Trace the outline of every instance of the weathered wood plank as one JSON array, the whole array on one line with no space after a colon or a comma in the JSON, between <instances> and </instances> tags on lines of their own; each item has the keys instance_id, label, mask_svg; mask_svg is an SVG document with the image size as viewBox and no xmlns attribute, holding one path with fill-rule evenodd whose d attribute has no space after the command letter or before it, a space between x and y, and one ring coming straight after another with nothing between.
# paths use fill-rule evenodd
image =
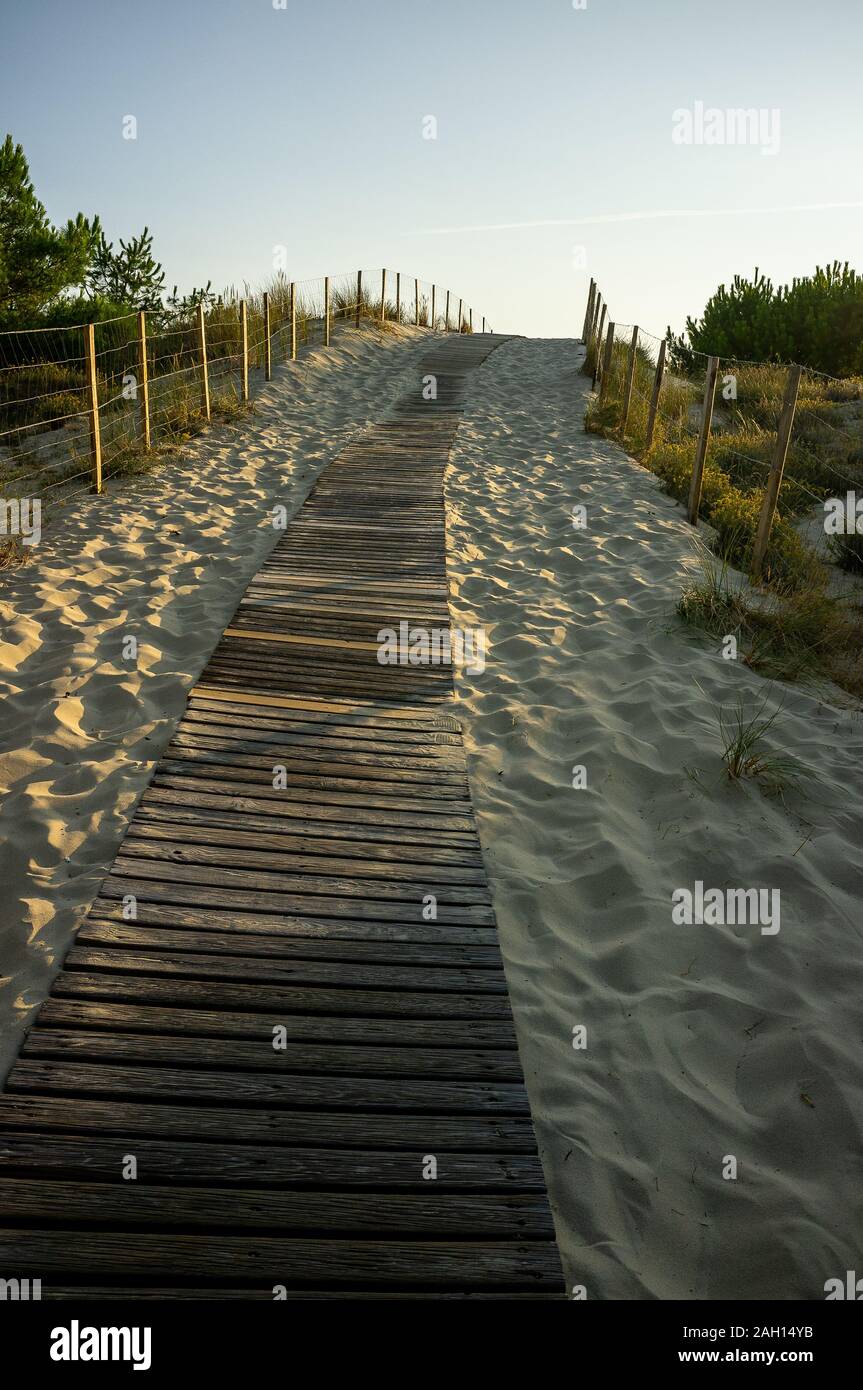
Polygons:
<instances>
[{"instance_id":1,"label":"weathered wood plank","mask_svg":"<svg viewBox=\"0 0 863 1390\"><path fill-rule=\"evenodd\" d=\"M425 1183L418 1165L418 1153L447 1153L446 1164L439 1164L439 1182L464 1187L514 1183L524 1189L543 1185L530 1118L495 1115L379 1115L355 1112L315 1112L164 1104L77 1096L17 1094L0 1095L0 1164L21 1171L39 1167L117 1175L132 1137L146 1172L191 1182L298 1182L337 1186L368 1185L377 1176L382 1183L419 1188ZM398 1160L381 1169L382 1155L393 1156ZM353 1151L343 1163L337 1156L343 1148Z\"/></svg>"},{"instance_id":2,"label":"weathered wood plank","mask_svg":"<svg viewBox=\"0 0 863 1390\"><path fill-rule=\"evenodd\" d=\"M368 733L354 728L340 729L329 725L323 734L314 726L296 726L289 730L281 729L274 720L265 725L258 721L253 725L237 717L231 722L232 716L188 712L178 727L178 733L239 744L240 749L275 746L306 750L320 750L326 753L338 752L342 757L361 754L396 755L434 766L446 766L464 771L462 743L456 734L400 731L393 732L373 730Z\"/></svg>"},{"instance_id":3,"label":"weathered wood plank","mask_svg":"<svg viewBox=\"0 0 863 1390\"><path fill-rule=\"evenodd\" d=\"M283 1049L273 1048L273 1037L252 1042L210 1037L200 1038L148 1035L125 1032L92 1032L39 1026L31 1029L20 1054L26 1058L140 1063L150 1066L219 1068L240 1071L311 1073L323 1075L357 1075L365 1077L459 1078L521 1082L521 1071L518 1053L464 1048L371 1046L311 1044L289 1041Z\"/></svg>"},{"instance_id":4,"label":"weathered wood plank","mask_svg":"<svg viewBox=\"0 0 863 1390\"><path fill-rule=\"evenodd\" d=\"M461 335L432 349L389 416L342 449L245 592L129 825L123 844L12 1069L0 1107L0 1264L43 1278L46 1297L264 1298L284 1283L291 1298L558 1298L563 1286L469 791L460 725L453 713L450 655L424 665L379 663L380 630L401 625L449 630L443 479L465 394L466 374L501 340ZM438 378L437 400L424 401L421 380L430 371ZM130 1153L139 1162L137 1182L123 1180Z\"/></svg>"},{"instance_id":5,"label":"weathered wood plank","mask_svg":"<svg viewBox=\"0 0 863 1390\"><path fill-rule=\"evenodd\" d=\"M233 935L260 935L372 942L381 941L427 944L432 951L439 944L480 945L498 948L496 930L492 927L464 926L455 924L382 922L370 920L256 913L137 901L135 921L140 925L164 926L203 932L229 931ZM121 901L97 896L87 922L127 922Z\"/></svg>"},{"instance_id":6,"label":"weathered wood plank","mask_svg":"<svg viewBox=\"0 0 863 1390\"><path fill-rule=\"evenodd\" d=\"M407 1077L391 1080L360 1076L318 1075L268 1075L246 1072L199 1071L163 1066L112 1066L107 1064L46 1062L19 1057L8 1076L7 1086L10 1092L71 1093L84 1096L158 1098L215 1104L277 1106L301 1109L342 1109L423 1113L480 1113L529 1116L529 1110L523 1084L506 1082L440 1081Z\"/></svg>"},{"instance_id":7,"label":"weathered wood plank","mask_svg":"<svg viewBox=\"0 0 863 1390\"><path fill-rule=\"evenodd\" d=\"M380 865L407 867L421 865L424 871L452 866L482 872L483 862L479 849L444 841L426 843L409 839L403 834L385 838L371 835L337 836L331 831L328 836L317 834L304 823L286 825L272 816L268 826L254 820L249 828L248 816L215 814L204 807L189 807L147 800L139 806L127 833L132 839L156 841L178 840L186 844L224 845L275 852L292 858L303 857L310 865L321 862L316 856L363 860Z\"/></svg>"},{"instance_id":8,"label":"weathered wood plank","mask_svg":"<svg viewBox=\"0 0 863 1390\"><path fill-rule=\"evenodd\" d=\"M272 768L275 763L290 769L342 769L347 776L364 776L367 769L373 769L376 779L426 784L434 786L454 785L464 789L467 785L463 757L429 756L410 750L410 745L398 745L394 752L385 745L359 745L344 739L334 749L335 739L325 748L294 736L292 741L228 738L217 733L197 733L180 728L167 749L169 756L180 749L216 755L207 760L226 766ZM384 778L384 771L394 770L399 776Z\"/></svg>"},{"instance_id":9,"label":"weathered wood plank","mask_svg":"<svg viewBox=\"0 0 863 1390\"><path fill-rule=\"evenodd\" d=\"M314 986L296 987L196 979L178 975L125 974L107 970L103 974L67 968L55 981L52 994L65 997L92 998L106 1001L175 1004L243 1012L264 1012L279 1022L284 1014L322 1014L380 1017L459 1019L509 1019L511 1014L507 995L493 994L408 991L404 989L380 990Z\"/></svg>"},{"instance_id":10,"label":"weathered wood plank","mask_svg":"<svg viewBox=\"0 0 863 1390\"><path fill-rule=\"evenodd\" d=\"M553 1241L496 1240L490 1243L472 1242L373 1240L358 1241L221 1236L216 1239L166 1233L76 1231L73 1242L64 1231L7 1229L0 1231L0 1267L26 1268L34 1277L85 1270L90 1276L120 1272L171 1278L265 1278L276 1283L321 1281L343 1286L356 1282L401 1287L407 1284L483 1287L499 1285L560 1290L560 1263Z\"/></svg>"},{"instance_id":11,"label":"weathered wood plank","mask_svg":"<svg viewBox=\"0 0 863 1390\"><path fill-rule=\"evenodd\" d=\"M517 1043L513 1026L502 1020L493 1022L449 1020L355 1018L340 1016L307 1016L285 1015L276 1020L257 1014L50 997L41 1005L34 1029L102 1029L139 1034L155 1033L164 1036L235 1038L264 1040L272 1046L274 1025L284 1030L284 1036L291 1041L375 1045L397 1044L405 1047L424 1044L435 1048L514 1049ZM35 1034L31 1031L26 1048Z\"/></svg>"},{"instance_id":12,"label":"weathered wood plank","mask_svg":"<svg viewBox=\"0 0 863 1390\"><path fill-rule=\"evenodd\" d=\"M429 965L423 968L376 963L367 963L304 959L276 959L269 957L162 951L157 938L150 947L127 948L121 947L72 946L65 962L69 971L114 971L144 975L177 975L196 980L257 981L268 984L314 984L373 989L442 991L506 995L506 981L501 969L460 968Z\"/></svg>"},{"instance_id":13,"label":"weathered wood plank","mask_svg":"<svg viewBox=\"0 0 863 1390\"><path fill-rule=\"evenodd\" d=\"M311 748L273 744L249 745L249 751L237 747L236 742L210 737L204 738L178 732L166 751L166 759L215 764L221 768L264 769L271 780L274 765L284 766L292 780L297 775L336 777L355 781L397 784L400 788L431 787L438 799L449 794L448 789L455 788L463 799L467 794L467 781L463 764L459 769L442 760L351 751L334 752Z\"/></svg>"},{"instance_id":14,"label":"weathered wood plank","mask_svg":"<svg viewBox=\"0 0 863 1390\"><path fill-rule=\"evenodd\" d=\"M332 917L338 915L348 918L411 923L421 921L421 896L413 900L352 897L349 903L339 894L315 896L284 891L263 892L237 886L220 889L212 883L181 882L179 872L172 873L170 883L160 882L158 876L151 878L143 876L139 867L147 861L134 861L136 877L125 877L112 871L99 889L103 897L120 898L131 894L140 901L181 903L222 908L301 915ZM437 922L442 923L493 925L494 917L491 907L480 905L453 905L443 901L437 908Z\"/></svg>"},{"instance_id":15,"label":"weathered wood plank","mask_svg":"<svg viewBox=\"0 0 863 1390\"><path fill-rule=\"evenodd\" d=\"M273 768L262 763L259 768L254 760L234 761L225 754L215 762L203 750L173 749L161 760L160 768L163 773L191 777L197 776L212 777L217 767L220 782L264 783L278 799L301 790L305 793L336 793L334 797L306 796L309 801L321 800L346 805L353 804L347 798L352 792L358 804L387 807L387 797L393 797L394 809L409 809L408 796L415 806L418 800L426 814L469 815L471 805L465 798L466 784L452 784L437 779L417 780L404 774L391 778L382 769L378 775L360 776L358 768L328 764L319 765L316 771L307 771L301 760L282 757L278 761L287 768L288 788L273 788Z\"/></svg>"},{"instance_id":16,"label":"weathered wood plank","mask_svg":"<svg viewBox=\"0 0 863 1390\"><path fill-rule=\"evenodd\" d=\"M373 702L346 701L331 697L322 707L305 700L271 698L257 693L240 694L229 691L217 691L201 683L190 692L189 713L199 710L231 713L252 719L263 718L287 718L289 728L291 720L321 726L351 727L361 729L448 732L460 734L460 724L453 714L426 707L418 707L407 704L389 705ZM344 599L354 607L357 595L345 593ZM320 596L315 588L314 601Z\"/></svg>"},{"instance_id":17,"label":"weathered wood plank","mask_svg":"<svg viewBox=\"0 0 863 1390\"><path fill-rule=\"evenodd\" d=\"M390 823L397 823L402 812L412 817L406 824L458 830L473 829L470 817L470 804L457 796L436 796L433 789L412 788L409 794L398 795L398 785L352 779L314 777L303 774L292 775L286 788L273 788L273 773L244 768L236 768L180 759L163 759L155 776L155 784L234 795L245 794L279 803L289 815L289 802L300 802L314 818L337 808L351 809L354 820L365 819L364 811L384 811Z\"/></svg>"},{"instance_id":18,"label":"weathered wood plank","mask_svg":"<svg viewBox=\"0 0 863 1390\"><path fill-rule=\"evenodd\" d=\"M502 1228L523 1239L550 1239L554 1234L546 1199L535 1194L406 1195L388 1191L358 1194L328 1191L274 1192L153 1187L139 1182L132 1184L33 1180L4 1177L0 1190L0 1222L40 1221L85 1222L99 1229L114 1223L128 1229L146 1225L166 1230L178 1227L220 1229L243 1228L311 1235L324 1231L328 1237L353 1233L394 1236L496 1237Z\"/></svg>"},{"instance_id":19,"label":"weathered wood plank","mask_svg":"<svg viewBox=\"0 0 863 1390\"><path fill-rule=\"evenodd\" d=\"M194 932L177 931L152 925L99 921L91 914L78 933L75 944L164 951L195 952L276 959L328 960L399 965L455 966L464 968L503 969L503 964L498 947L480 945L436 944L428 932L425 940L407 943L387 939L358 941L339 938L334 940L313 935L292 937L256 936L229 931L201 930Z\"/></svg>"},{"instance_id":20,"label":"weathered wood plank","mask_svg":"<svg viewBox=\"0 0 863 1390\"><path fill-rule=\"evenodd\" d=\"M139 1179L178 1187L250 1187L270 1191L277 1187L346 1188L366 1194L376 1186L386 1191L428 1191L428 1181L421 1175L429 1137L422 1136L415 1152L373 1151L368 1148L257 1147L252 1144L197 1143L163 1138L69 1134L51 1134L50 1145L43 1134L0 1131L0 1172L5 1183L8 1176L36 1177L42 1174L46 1179L105 1180L120 1184L129 1153L138 1159ZM539 1191L543 1185L541 1165L532 1154L452 1154L440 1155L434 1190ZM435 1134L434 1116L429 1116L428 1134Z\"/></svg>"},{"instance_id":21,"label":"weathered wood plank","mask_svg":"<svg viewBox=\"0 0 863 1390\"><path fill-rule=\"evenodd\" d=\"M404 879L430 884L446 884L460 886L482 886L489 901L485 873L481 866L454 866L444 863L422 862L392 853L390 858L376 860L374 847L367 846L365 855L356 854L352 857L335 857L332 844L327 852L314 855L295 850L276 839L250 833L210 830L172 830L166 827L132 824L123 845L123 855L128 858L171 858L174 862L237 868L279 870L290 875L335 878L357 877L368 883L381 879L389 884Z\"/></svg>"},{"instance_id":22,"label":"weathered wood plank","mask_svg":"<svg viewBox=\"0 0 863 1390\"><path fill-rule=\"evenodd\" d=\"M302 745L310 743L323 747L361 747L370 751L408 749L440 749L454 757L463 747L461 734L455 721L440 721L442 729L429 722L412 727L405 718L385 724L368 719L327 717L297 714L295 718L286 719L284 711L279 717L268 717L251 710L241 714L198 701L192 701L184 714L180 727L226 731L234 728L243 738L270 741L273 734L278 734L280 742ZM313 612L321 612L317 602L311 606Z\"/></svg>"},{"instance_id":23,"label":"weathered wood plank","mask_svg":"<svg viewBox=\"0 0 863 1390\"><path fill-rule=\"evenodd\" d=\"M228 810L247 816L255 815L278 816L282 825L293 833L302 833L305 826L314 834L333 834L343 837L367 837L369 827L374 827L377 838L392 842L419 843L479 846L475 828L470 817L453 814L433 818L415 813L416 802L409 811L390 804L383 810L359 802L357 798L349 799L333 796L325 802L292 795L290 789L280 793L264 785L226 785L214 780L183 776L166 776L157 771L153 783L144 796L144 804L155 803Z\"/></svg>"}]
</instances>

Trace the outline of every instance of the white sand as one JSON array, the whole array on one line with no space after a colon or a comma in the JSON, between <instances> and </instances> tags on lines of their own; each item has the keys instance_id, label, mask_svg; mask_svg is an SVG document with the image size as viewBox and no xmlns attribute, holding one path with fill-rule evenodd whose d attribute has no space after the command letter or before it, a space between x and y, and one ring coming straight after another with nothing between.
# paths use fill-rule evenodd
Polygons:
<instances>
[{"instance_id":1,"label":"white sand","mask_svg":"<svg viewBox=\"0 0 863 1390\"><path fill-rule=\"evenodd\" d=\"M773 743L801 760L810 776L784 805L723 781L714 705L765 691L764 680L693 639L673 618L681 586L698 569L693 532L652 475L580 426L588 391L571 342L517 340L496 350L477 377L448 478L451 571L456 622L486 626L490 649L485 674L458 681L470 751L470 778L495 899L526 1075L569 1285L585 1285L589 1299L824 1298L824 1279L863 1268L861 1182L863 940L859 902L863 833L861 720L790 687L773 687L786 706ZM670 894L697 881L717 887L775 887L781 890L781 931L763 936L758 926L673 925ZM571 508L588 506L588 530L573 530ZM574 764L587 765L588 788L571 788ZM572 1049L572 1029L587 1025L587 1050ZM721 1177L725 1155L738 1159L737 1181ZM701 769L700 785L687 778L686 767Z\"/></svg>"},{"instance_id":2,"label":"white sand","mask_svg":"<svg viewBox=\"0 0 863 1390\"><path fill-rule=\"evenodd\" d=\"M859 718L789 689L777 744L799 756L811 776L787 806L722 783L713 704L765 688L759 677L691 640L672 616L683 581L697 570L693 533L650 474L580 428L586 390L571 343L518 340L497 350L478 373L448 479L455 620L486 625L491 651L484 675L459 679L471 757L471 783L492 880L526 1073L569 1282L585 1285L589 1298L823 1298L823 1280L863 1266L860 1244L861 934L858 906L862 803L859 771L863 742ZM6 575L2 665L8 793L2 807L4 925L0 931L1 1075L116 850L129 814L242 590L277 537L267 519L273 501L297 508L322 465L383 406L426 339L405 335L341 346L280 374L248 422L201 438L179 462L115 497L84 502L26 569ZM674 926L670 893L699 879L709 886L781 888L782 928ZM133 633L143 645L138 665L122 662L121 638ZM588 504L588 530L572 530L571 507ZM737 1156L738 1180L722 1180L723 1155ZM571 768L584 763L588 789L571 789ZM572 1028L587 1025L588 1049L572 1050Z\"/></svg>"},{"instance_id":3,"label":"white sand","mask_svg":"<svg viewBox=\"0 0 863 1390\"><path fill-rule=\"evenodd\" d=\"M185 700L252 576L283 532L273 529L270 508L278 501L294 514L322 468L404 388L402 377L429 341L427 331L404 329L348 335L292 364L275 368L273 382L259 393L254 414L232 426L215 426L153 475L103 496L72 503L34 551L30 565L0 576L0 708L3 714L0 759L0 1082L20 1045L21 1032L46 994L74 933L112 862L133 807L185 706ZM139 640L138 662L123 660L123 639L130 634Z\"/></svg>"}]
</instances>

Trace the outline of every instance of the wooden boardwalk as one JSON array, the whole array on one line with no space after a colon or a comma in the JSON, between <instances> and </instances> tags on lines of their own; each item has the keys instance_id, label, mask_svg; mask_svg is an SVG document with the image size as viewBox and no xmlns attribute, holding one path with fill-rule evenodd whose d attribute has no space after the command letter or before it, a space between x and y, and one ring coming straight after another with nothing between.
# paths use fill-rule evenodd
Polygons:
<instances>
[{"instance_id":1,"label":"wooden boardwalk","mask_svg":"<svg viewBox=\"0 0 863 1390\"><path fill-rule=\"evenodd\" d=\"M471 807L449 665L379 665L377 632L405 620L425 628L448 628L443 479L468 374L502 339L474 334L431 346L412 391L332 462L244 595L139 803L123 843L0 1097L0 1276L42 1277L44 1297L273 1299L277 1286L289 1299L561 1297L562 1276L522 1075L490 897ZM437 400L424 401L419 377L437 377ZM436 921L422 917L428 894L437 899Z\"/></svg>"}]
</instances>

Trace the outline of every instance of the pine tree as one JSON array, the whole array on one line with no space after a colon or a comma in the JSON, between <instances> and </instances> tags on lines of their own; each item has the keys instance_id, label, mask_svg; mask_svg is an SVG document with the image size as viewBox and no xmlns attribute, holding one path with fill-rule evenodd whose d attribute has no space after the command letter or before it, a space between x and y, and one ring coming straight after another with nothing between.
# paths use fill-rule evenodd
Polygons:
<instances>
[{"instance_id":1,"label":"pine tree","mask_svg":"<svg viewBox=\"0 0 863 1390\"><path fill-rule=\"evenodd\" d=\"M208 281L206 287L194 287L187 295L179 295L178 287L174 285L172 294L167 297L167 307L177 314L184 315L193 312L201 304L206 308L210 308L218 302L216 296L211 289L212 282Z\"/></svg>"},{"instance_id":2,"label":"pine tree","mask_svg":"<svg viewBox=\"0 0 863 1390\"><path fill-rule=\"evenodd\" d=\"M103 297L116 304L128 305L136 309L157 310L161 308L164 283L164 271L152 254L152 236L146 226L140 236L131 238L128 243L120 239L118 252L114 252L113 243L108 243L102 233L96 246L87 282L90 293L97 297Z\"/></svg>"},{"instance_id":3,"label":"pine tree","mask_svg":"<svg viewBox=\"0 0 863 1390\"><path fill-rule=\"evenodd\" d=\"M89 221L80 213L63 228L52 227L43 205L36 196L22 146L14 144L10 134L0 148L0 310L6 318L26 321L55 300L66 290L83 284L94 249L101 235L98 216Z\"/></svg>"},{"instance_id":4,"label":"pine tree","mask_svg":"<svg viewBox=\"0 0 863 1390\"><path fill-rule=\"evenodd\" d=\"M679 370L688 370L694 362L693 352L708 353L727 359L785 362L794 361L832 375L843 376L863 373L863 278L846 264L835 262L825 268L817 267L813 275L795 278L791 284L774 289L771 281L756 269L753 281L736 275L729 290L721 284L706 305L701 319L686 319L686 338L667 334L673 364Z\"/></svg>"}]
</instances>

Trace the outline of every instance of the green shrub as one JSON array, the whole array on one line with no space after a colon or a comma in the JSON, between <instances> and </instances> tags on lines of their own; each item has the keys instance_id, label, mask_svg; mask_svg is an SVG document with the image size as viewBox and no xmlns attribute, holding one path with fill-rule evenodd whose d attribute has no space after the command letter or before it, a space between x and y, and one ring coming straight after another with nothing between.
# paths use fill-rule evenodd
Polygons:
<instances>
[{"instance_id":1,"label":"green shrub","mask_svg":"<svg viewBox=\"0 0 863 1390\"><path fill-rule=\"evenodd\" d=\"M709 300L700 319L686 318L686 337L667 334L672 361L679 370L692 371L696 353L716 354L723 359L745 359L763 362L797 362L840 378L863 373L863 278L846 264L835 263L826 267L816 267L814 274L775 289L770 279L756 272L753 281L736 275L729 290L722 284Z\"/></svg>"}]
</instances>

